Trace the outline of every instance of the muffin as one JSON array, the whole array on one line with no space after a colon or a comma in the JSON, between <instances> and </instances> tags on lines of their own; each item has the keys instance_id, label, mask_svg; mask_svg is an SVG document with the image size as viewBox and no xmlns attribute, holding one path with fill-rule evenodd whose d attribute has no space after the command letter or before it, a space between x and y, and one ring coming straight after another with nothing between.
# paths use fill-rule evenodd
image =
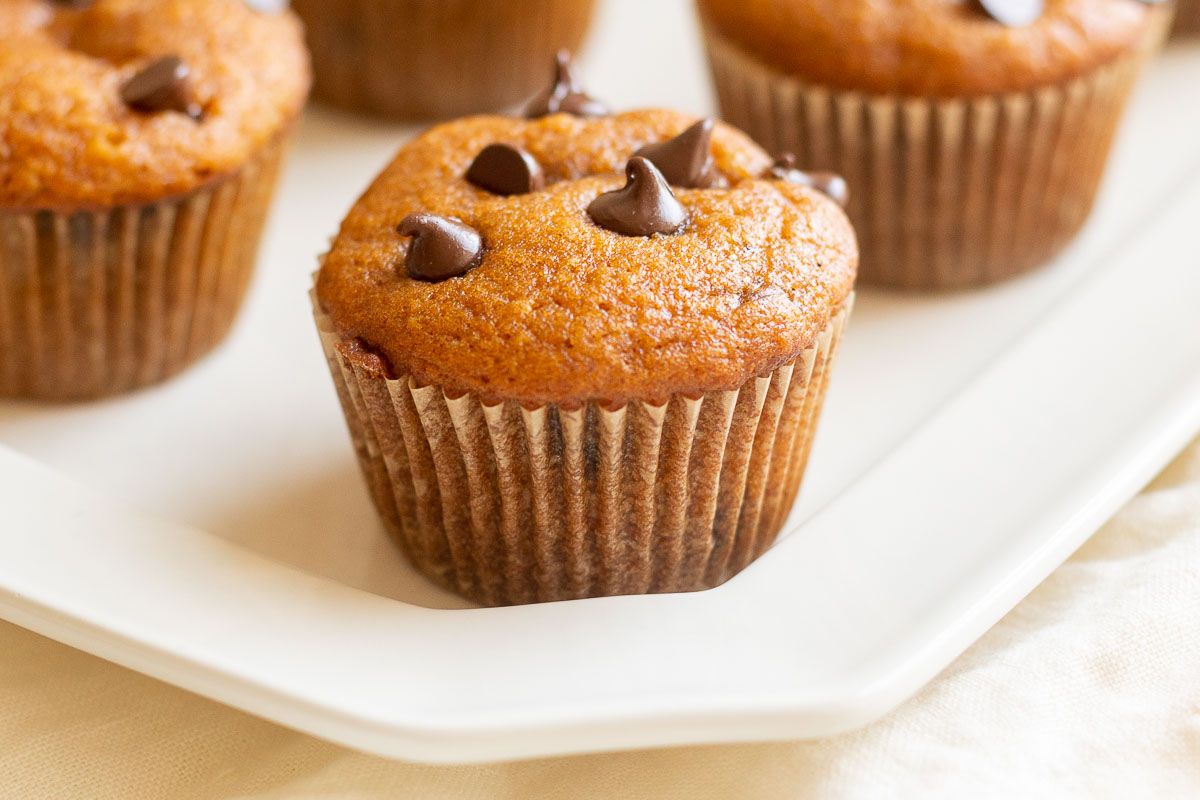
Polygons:
<instances>
[{"instance_id":1,"label":"muffin","mask_svg":"<svg viewBox=\"0 0 1200 800\"><path fill-rule=\"evenodd\" d=\"M697 0L722 114L769 149L794 151L806 164L842 173L851 188L849 211L865 252L860 275L863 283L916 290L962 288L1000 281L1046 263L1072 239L1089 215L1126 99L1147 54L1163 40L1171 7L1132 0L1047 0L1042 2L919 0Z\"/></svg>"},{"instance_id":2,"label":"muffin","mask_svg":"<svg viewBox=\"0 0 1200 800\"><path fill-rule=\"evenodd\" d=\"M1200 0L1177 0L1176 7L1175 23L1171 34L1176 38L1186 38L1200 35Z\"/></svg>"},{"instance_id":3,"label":"muffin","mask_svg":"<svg viewBox=\"0 0 1200 800\"><path fill-rule=\"evenodd\" d=\"M315 68L315 96L324 102L353 111L402 120L443 119L466 114L507 109L532 94L544 80L545 65L559 48L576 49L586 33L596 0L362 0L292 0L292 7L304 19Z\"/></svg>"},{"instance_id":4,"label":"muffin","mask_svg":"<svg viewBox=\"0 0 1200 800\"><path fill-rule=\"evenodd\" d=\"M179 371L216 345L229 330L246 288L284 146L308 91L308 68L299 23L287 14L256 13L239 0L100 0L56 4L41 0L6 0L0 4L0 396L60 400L93 398L155 383Z\"/></svg>"},{"instance_id":5,"label":"muffin","mask_svg":"<svg viewBox=\"0 0 1200 800\"><path fill-rule=\"evenodd\" d=\"M727 126L661 109L583 118L562 111L529 119L482 115L442 124L405 145L350 212L321 266L313 295L318 327L363 471L386 527L412 562L431 579L483 605L498 605L633 593L689 591L718 585L770 546L789 512L801 481L839 336L850 309L858 254L853 231L840 206L820 189L831 181L777 165L744 135ZM586 96L566 105L586 108Z\"/></svg>"}]
</instances>

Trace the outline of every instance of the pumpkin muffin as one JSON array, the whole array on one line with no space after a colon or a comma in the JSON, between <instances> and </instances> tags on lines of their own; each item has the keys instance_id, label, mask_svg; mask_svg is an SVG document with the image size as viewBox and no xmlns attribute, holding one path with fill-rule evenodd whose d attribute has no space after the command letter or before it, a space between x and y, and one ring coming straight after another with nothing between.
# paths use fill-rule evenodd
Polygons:
<instances>
[{"instance_id":1,"label":"pumpkin muffin","mask_svg":"<svg viewBox=\"0 0 1200 800\"><path fill-rule=\"evenodd\" d=\"M315 68L315 96L326 103L357 112L403 120L443 119L461 115L510 108L539 88L544 78L545 65L559 48L577 49L590 25L596 0L308 0L292 0L292 7L304 19Z\"/></svg>"},{"instance_id":2,"label":"pumpkin muffin","mask_svg":"<svg viewBox=\"0 0 1200 800\"><path fill-rule=\"evenodd\" d=\"M63 400L91 398L151 384L177 372L217 344L230 328L246 287L285 141L305 100L308 86L307 59L298 22L289 14L255 12L239 0L100 0L65 3L40 0L0 1L0 396Z\"/></svg>"},{"instance_id":3,"label":"pumpkin muffin","mask_svg":"<svg viewBox=\"0 0 1200 800\"><path fill-rule=\"evenodd\" d=\"M864 283L911 289L960 288L996 282L1046 263L1072 239L1089 215L1127 97L1147 54L1160 44L1170 19L1170 6L1134 0L737 0L698 0L722 114L770 149L794 151L805 163L844 174L852 192L848 211L859 232L865 256L861 273Z\"/></svg>"},{"instance_id":4,"label":"pumpkin muffin","mask_svg":"<svg viewBox=\"0 0 1200 800\"><path fill-rule=\"evenodd\" d=\"M434 580L482 604L509 604L619 594L694 590L718 585L769 547L790 510L804 470L839 334L849 312L858 254L853 231L840 206L823 191L837 192L837 180L778 164L732 127L667 111L650 110L588 118L560 112L532 119L480 116L442 124L406 145L352 209L321 266L314 294L319 329L364 473L387 528L413 562Z\"/></svg>"}]
</instances>

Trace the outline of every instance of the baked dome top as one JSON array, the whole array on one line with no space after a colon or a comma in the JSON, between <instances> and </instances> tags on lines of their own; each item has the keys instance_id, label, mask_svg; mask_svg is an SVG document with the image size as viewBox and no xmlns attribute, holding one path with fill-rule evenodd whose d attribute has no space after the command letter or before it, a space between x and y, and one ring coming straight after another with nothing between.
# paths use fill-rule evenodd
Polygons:
<instances>
[{"instance_id":1,"label":"baked dome top","mask_svg":"<svg viewBox=\"0 0 1200 800\"><path fill-rule=\"evenodd\" d=\"M762 178L772 160L742 133L718 123L712 133L711 151L720 187L707 189L673 188L689 219L681 233L625 236L597 225L587 208L601 194L622 187L626 163L640 147L674 138L697 120L669 111L647 110L594 118L555 114L532 120L493 116L472 117L437 126L405 145L350 212L323 263L317 281L317 299L341 336L384 358L390 371L449 391L531 403L665 399L671 395L731 389L792 359L823 331L851 293L858 257L853 231L840 207L820 191L786 181ZM484 247L479 265L457 277L436 281L413 279L404 266L412 240L396 233L397 223L416 212L455 218L479 233ZM522 147L544 170L545 188L504 197L475 186L464 177L477 154L495 142Z\"/></svg>"},{"instance_id":2,"label":"baked dome top","mask_svg":"<svg viewBox=\"0 0 1200 800\"><path fill-rule=\"evenodd\" d=\"M1135 50L1145 42L1150 25L1169 11L1135 0L1047 0L1039 20L1025 27L1008 27L994 20L973 0L697 0L706 26L768 65L814 83L846 90L926 96L972 96L1021 91L1074 79Z\"/></svg>"},{"instance_id":3,"label":"baked dome top","mask_svg":"<svg viewBox=\"0 0 1200 800\"><path fill-rule=\"evenodd\" d=\"M44 0L0 0L0 208L80 209L146 202L184 193L236 169L295 119L304 103L309 85L309 67L299 24L289 12L257 12L240 0L95 0L89 3L55 3ZM189 72L187 89L202 119L178 111L133 108L121 95L129 80L158 59L178 56Z\"/></svg>"}]
</instances>

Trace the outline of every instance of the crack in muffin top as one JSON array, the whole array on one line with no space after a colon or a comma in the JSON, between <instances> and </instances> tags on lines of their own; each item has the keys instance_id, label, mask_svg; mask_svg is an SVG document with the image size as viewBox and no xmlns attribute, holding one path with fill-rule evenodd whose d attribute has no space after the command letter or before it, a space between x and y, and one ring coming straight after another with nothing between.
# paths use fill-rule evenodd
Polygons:
<instances>
[{"instance_id":1,"label":"crack in muffin top","mask_svg":"<svg viewBox=\"0 0 1200 800\"><path fill-rule=\"evenodd\" d=\"M787 362L814 343L851 293L859 254L852 228L839 205L815 189L763 176L773 160L739 131L717 123L710 144L722 188L673 190L689 218L677 235L625 236L599 227L586 212L598 195L622 187L626 162L639 148L671 139L697 121L693 117L657 109L588 119L559 114L531 120L492 116L472 117L437 126L405 145L352 209L321 266L316 287L318 302L343 340L382 359L390 374L440 386L452 395L473 393L484 399L571 405L591 400L620 405L634 398L659 403L674 395L730 390ZM435 282L411 278L404 266L411 240L396 233L397 223L414 212L457 219L479 232L484 250L477 266L459 276ZM464 177L477 154L496 142L524 149L544 170L544 188L503 197L473 185Z\"/></svg>"},{"instance_id":2,"label":"crack in muffin top","mask_svg":"<svg viewBox=\"0 0 1200 800\"><path fill-rule=\"evenodd\" d=\"M257 12L240 0L102 0L73 4L31 0L0 0L0 208L77 210L143 203L183 194L235 170L292 123L305 103L309 85L309 68L300 25L289 12ZM182 60L201 120L176 111L131 107L121 96L128 81L149 65L170 55Z\"/></svg>"},{"instance_id":3,"label":"crack in muffin top","mask_svg":"<svg viewBox=\"0 0 1200 800\"><path fill-rule=\"evenodd\" d=\"M697 0L706 25L772 67L820 85L846 90L925 96L974 96L1021 91L1059 83L1085 74L1143 46L1153 20L1162 18L1169 11L1135 0L1047 0L1038 21L1024 27L1008 27L993 19L973 0Z\"/></svg>"}]
</instances>

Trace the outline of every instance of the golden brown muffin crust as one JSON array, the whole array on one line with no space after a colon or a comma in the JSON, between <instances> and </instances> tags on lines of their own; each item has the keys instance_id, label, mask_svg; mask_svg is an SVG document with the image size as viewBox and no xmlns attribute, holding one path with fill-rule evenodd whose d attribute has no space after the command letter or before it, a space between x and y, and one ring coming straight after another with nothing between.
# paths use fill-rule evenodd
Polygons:
<instances>
[{"instance_id":1,"label":"golden brown muffin crust","mask_svg":"<svg viewBox=\"0 0 1200 800\"><path fill-rule=\"evenodd\" d=\"M224 173L235 170L294 120L303 105L309 85L309 69L300 26L290 13L255 12L240 0L98 0L80 11L41 0L0 0L0 208L67 210L146 202L187 192ZM128 108L119 95L122 84L146 64L166 55L177 55L189 65L196 96L205 114L200 123L176 111L145 113Z\"/></svg>"},{"instance_id":2,"label":"golden brown muffin crust","mask_svg":"<svg viewBox=\"0 0 1200 800\"><path fill-rule=\"evenodd\" d=\"M809 81L839 89L924 96L973 96L1026 90L1073 79L1133 51L1144 41L1153 14L1168 14L1166 7L1150 7L1137 0L1048 0L1040 20L1025 28L1009 28L995 21L969 0L697 0L705 23L719 35L746 49L769 65Z\"/></svg>"},{"instance_id":3,"label":"golden brown muffin crust","mask_svg":"<svg viewBox=\"0 0 1200 800\"><path fill-rule=\"evenodd\" d=\"M360 340L389 361L393 372L458 393L473 392L485 398L571 404L583 400L665 399L668 395L731 389L788 361L814 342L852 290L858 254L853 232L841 208L818 191L779 181L757 179L772 162L747 136L719 124L711 140L715 163L731 188L674 190L691 217L686 229L676 236L622 236L594 225L584 209L600 193L623 185L623 165L638 147L680 134L695 118L664 111L641 111L590 120L559 114L532 121L500 117L475 117L438 126L406 145L348 215L318 275L317 297L343 339ZM410 279L403 265L409 241L395 233L396 223L414 211L460 218L482 234L485 250L481 265L463 276L435 283ZM544 167L549 184L544 190L510 197L497 197L468 183L463 176L476 153L494 141L518 145L532 153Z\"/></svg>"}]
</instances>

